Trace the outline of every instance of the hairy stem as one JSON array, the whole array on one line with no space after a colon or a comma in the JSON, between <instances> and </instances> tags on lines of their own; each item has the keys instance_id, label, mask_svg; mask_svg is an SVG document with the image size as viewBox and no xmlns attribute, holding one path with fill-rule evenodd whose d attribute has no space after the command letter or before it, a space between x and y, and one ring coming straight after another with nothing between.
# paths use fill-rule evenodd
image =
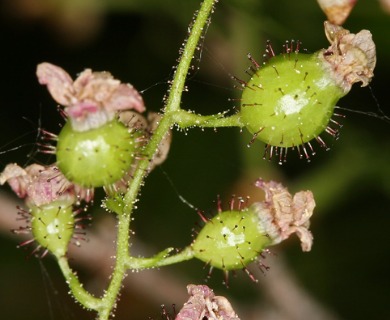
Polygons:
<instances>
[{"instance_id":1,"label":"hairy stem","mask_svg":"<svg viewBox=\"0 0 390 320\"><path fill-rule=\"evenodd\" d=\"M224 117L224 113L220 113L215 115L210 115L206 116L193 113L189 111L179 110L171 114L173 120L180 128L184 128L193 126L206 127L243 127L240 118L240 114L238 113L228 117Z\"/></svg>"},{"instance_id":2,"label":"hairy stem","mask_svg":"<svg viewBox=\"0 0 390 320\"><path fill-rule=\"evenodd\" d=\"M183 250L178 253L173 255L169 255L169 252L173 249L171 248L165 250L151 258L143 258L129 257L127 264L127 268L136 270L139 269L144 269L158 267L169 265L185 261L192 259L194 257L194 253L192 247L188 246Z\"/></svg>"},{"instance_id":3,"label":"hairy stem","mask_svg":"<svg viewBox=\"0 0 390 320\"><path fill-rule=\"evenodd\" d=\"M133 178L123 199L124 206L120 213L118 211L118 227L117 250L116 262L113 273L111 282L103 299L105 309L99 312L99 320L108 319L110 313L114 307L121 287L122 281L128 266L130 255L128 244L131 216L139 191L148 172L149 162L153 157L162 139L169 131L173 124L173 119L168 116L170 113L180 109L181 98L184 87L187 74L197 46L214 6L215 0L204 0L194 22L185 46L173 79L163 116L159 124L149 142L143 151L144 159L140 161L134 173Z\"/></svg>"},{"instance_id":4,"label":"hairy stem","mask_svg":"<svg viewBox=\"0 0 390 320\"><path fill-rule=\"evenodd\" d=\"M115 267L110 284L102 300L103 304L106 307L99 312L99 320L103 320L108 319L110 314L112 310L115 306L119 291L122 285L122 281L125 275L126 269L126 260L129 254L129 245L128 241L129 237L130 219L130 213L118 215L118 233L117 238L116 261Z\"/></svg>"},{"instance_id":5,"label":"hairy stem","mask_svg":"<svg viewBox=\"0 0 390 320\"><path fill-rule=\"evenodd\" d=\"M77 277L71 269L65 256L58 258L58 263L62 272L66 279L74 297L74 298L86 308L95 310L97 311L101 309L102 303L100 299L93 296L84 289L82 285L79 281Z\"/></svg>"},{"instance_id":6,"label":"hairy stem","mask_svg":"<svg viewBox=\"0 0 390 320\"><path fill-rule=\"evenodd\" d=\"M200 39L204 32L204 28L207 26L210 15L212 13L214 5L218 0L204 0L194 22L188 38L185 45L180 61L175 72L174 77L166 105L165 112L175 111L180 109L181 98L189 68Z\"/></svg>"}]
</instances>

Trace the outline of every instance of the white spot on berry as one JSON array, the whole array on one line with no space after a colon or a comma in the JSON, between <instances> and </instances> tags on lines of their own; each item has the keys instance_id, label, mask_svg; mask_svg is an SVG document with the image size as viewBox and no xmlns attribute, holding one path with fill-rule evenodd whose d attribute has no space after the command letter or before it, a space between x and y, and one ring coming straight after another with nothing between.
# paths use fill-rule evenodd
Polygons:
<instances>
[{"instance_id":1,"label":"white spot on berry","mask_svg":"<svg viewBox=\"0 0 390 320\"><path fill-rule=\"evenodd\" d=\"M226 227L223 227L221 231L221 235L225 238L228 245L232 247L240 244L244 243L245 239L245 234L243 233L237 234L233 233L230 229L225 226Z\"/></svg>"},{"instance_id":2,"label":"white spot on berry","mask_svg":"<svg viewBox=\"0 0 390 320\"><path fill-rule=\"evenodd\" d=\"M276 108L277 111L285 114L288 115L300 112L304 106L305 107L308 103L308 99L304 98L303 98L301 94L296 100L295 97L298 93L301 93L298 91L291 94L287 94L281 97L277 103Z\"/></svg>"},{"instance_id":3,"label":"white spot on berry","mask_svg":"<svg viewBox=\"0 0 390 320\"><path fill-rule=\"evenodd\" d=\"M58 226L60 223L60 222L56 217L52 222L48 224L46 229L48 234L53 235L53 234L57 234L59 233L59 229Z\"/></svg>"}]
</instances>

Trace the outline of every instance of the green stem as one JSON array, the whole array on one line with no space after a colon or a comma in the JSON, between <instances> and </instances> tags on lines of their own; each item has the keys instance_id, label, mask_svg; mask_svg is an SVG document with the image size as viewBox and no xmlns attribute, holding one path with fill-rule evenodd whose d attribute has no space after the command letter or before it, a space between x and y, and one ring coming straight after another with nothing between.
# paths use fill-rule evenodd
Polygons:
<instances>
[{"instance_id":1,"label":"green stem","mask_svg":"<svg viewBox=\"0 0 390 320\"><path fill-rule=\"evenodd\" d=\"M131 212L144 179L147 173L150 159L152 159L157 149L160 142L169 131L175 121L174 117L170 117L171 113L180 110L181 99L185 84L186 77L198 43L211 13L216 0L204 0L194 22L185 46L174 76L165 108L163 117L146 147L144 151L145 158L139 162L137 169L134 173L133 179L124 198L126 205L124 212Z\"/></svg>"},{"instance_id":2,"label":"green stem","mask_svg":"<svg viewBox=\"0 0 390 320\"><path fill-rule=\"evenodd\" d=\"M99 312L99 320L104 320L108 319L112 309L114 308L120 289L122 285L122 281L125 275L126 269L126 261L128 257L129 253L129 243L128 243L130 223L130 213L118 214L118 234L117 238L116 261L115 268L112 276L110 284L102 300L102 304L106 307Z\"/></svg>"},{"instance_id":3,"label":"green stem","mask_svg":"<svg viewBox=\"0 0 390 320\"><path fill-rule=\"evenodd\" d=\"M210 115L206 116L200 115L187 111L181 109L181 110L176 111L171 114L172 119L180 128L185 128L193 126L206 127L243 127L240 119L240 115L241 114L237 113L231 116L226 117L225 118L223 112L215 115Z\"/></svg>"},{"instance_id":4,"label":"green stem","mask_svg":"<svg viewBox=\"0 0 390 320\"><path fill-rule=\"evenodd\" d=\"M191 246L189 246L175 255L168 256L170 249L165 250L151 258L142 258L130 257L127 261L127 268L135 270L140 269L144 269L158 267L169 265L189 260L194 257L194 253Z\"/></svg>"},{"instance_id":5,"label":"green stem","mask_svg":"<svg viewBox=\"0 0 390 320\"><path fill-rule=\"evenodd\" d=\"M100 299L93 296L85 290L79 281L76 275L69 266L68 261L66 257L61 257L57 260L61 270L66 279L74 297L74 298L86 308L96 310L96 311L100 310L102 306L102 302Z\"/></svg>"},{"instance_id":6,"label":"green stem","mask_svg":"<svg viewBox=\"0 0 390 320\"><path fill-rule=\"evenodd\" d=\"M153 157L162 139L169 131L173 124L173 119L167 115L172 112L180 109L181 98L184 87L187 74L198 43L212 11L215 0L204 0L194 22L174 76L165 108L165 113L149 142L143 151L144 159L139 162L137 168L133 174L133 178L123 199L125 205L118 215L118 227L117 250L116 262L112 276L111 282L103 299L104 309L99 314L99 320L108 319L110 312L114 307L122 284L122 280L125 274L130 256L128 243L131 217L139 192L148 171L149 162ZM171 262L175 259L171 257ZM165 261L169 261L168 257Z\"/></svg>"},{"instance_id":7,"label":"green stem","mask_svg":"<svg viewBox=\"0 0 390 320\"><path fill-rule=\"evenodd\" d=\"M216 0L204 0L198 13L197 14L188 38L185 45L180 61L175 72L173 81L170 89L170 93L167 100L165 112L173 111L180 109L181 98L189 68L193 58L200 39L207 24L209 17L212 12Z\"/></svg>"}]
</instances>

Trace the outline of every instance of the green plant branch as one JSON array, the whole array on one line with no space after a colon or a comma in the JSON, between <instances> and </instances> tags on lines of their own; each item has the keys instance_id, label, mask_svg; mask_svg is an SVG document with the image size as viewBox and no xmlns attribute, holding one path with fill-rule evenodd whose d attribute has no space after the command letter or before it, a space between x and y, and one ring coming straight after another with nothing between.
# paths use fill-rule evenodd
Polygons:
<instances>
[{"instance_id":1,"label":"green plant branch","mask_svg":"<svg viewBox=\"0 0 390 320\"><path fill-rule=\"evenodd\" d=\"M99 319L102 320L108 319L111 312L115 306L119 291L122 285L122 281L125 275L126 270L126 260L129 254L129 245L128 241L129 237L130 219L130 214L119 214L118 217L118 230L117 241L116 258L116 262L115 267L110 284L102 299L102 304L105 306L99 312Z\"/></svg>"},{"instance_id":2,"label":"green plant branch","mask_svg":"<svg viewBox=\"0 0 390 320\"><path fill-rule=\"evenodd\" d=\"M213 9L216 0L204 0L194 22L188 38L184 47L183 52L173 78L172 83L165 107L163 116L159 124L149 142L143 151L144 159L140 161L134 174L133 179L124 197L125 206L123 212L125 214L130 214L136 201L138 193L147 174L150 159L152 159L161 141L173 125L175 120L170 114L180 109L181 98L189 68L198 44L204 29L208 22L209 17Z\"/></svg>"},{"instance_id":3,"label":"green plant branch","mask_svg":"<svg viewBox=\"0 0 390 320\"><path fill-rule=\"evenodd\" d=\"M133 263L138 262L138 266L142 266L141 259L131 258L128 244L131 216L133 210L138 197L139 191L148 172L149 162L153 157L163 137L167 134L174 123L174 119L169 114L180 109L181 98L189 68L200 39L207 24L209 17L212 12L216 0L204 0L193 24L188 38L185 44L184 49L175 73L165 107L164 114L159 124L150 140L143 151L144 159L139 162L127 191L123 198L123 207L119 210L115 210L118 216L118 228L116 262L109 287L106 292L101 301L101 306L98 311L100 320L108 319L110 314L114 307L122 284L122 280L129 265L129 261ZM193 256L188 248L180 254L158 260L151 258L145 260L144 265L151 265L153 261L159 265L164 265L189 259ZM84 294L76 297L83 305L88 302L84 300L89 297ZM78 281L70 284L75 285L79 282ZM71 292L75 291L73 287Z\"/></svg>"},{"instance_id":4,"label":"green plant branch","mask_svg":"<svg viewBox=\"0 0 390 320\"><path fill-rule=\"evenodd\" d=\"M118 234L116 254L116 264L109 287L101 299L95 297L86 291L83 287L78 278L71 269L65 256L58 259L58 263L67 281L75 299L85 307L89 309L92 309L98 312L100 320L104 320L108 319L115 305L120 288L127 269L126 263L128 256L128 235L130 223L130 214L118 214Z\"/></svg>"},{"instance_id":5,"label":"green plant branch","mask_svg":"<svg viewBox=\"0 0 390 320\"><path fill-rule=\"evenodd\" d=\"M144 269L165 266L185 261L192 259L194 257L194 253L192 248L193 247L189 246L184 249L176 254L170 256L169 253L175 249L171 248L166 249L161 252L150 258L142 258L130 257L127 261L127 268L135 270L140 269Z\"/></svg>"},{"instance_id":6,"label":"green plant branch","mask_svg":"<svg viewBox=\"0 0 390 320\"><path fill-rule=\"evenodd\" d=\"M86 308L98 311L102 308L102 303L101 299L95 297L89 293L84 289L82 285L79 281L76 275L69 266L67 258L64 256L57 259L58 263L62 272L66 279L70 288L74 298Z\"/></svg>"},{"instance_id":7,"label":"green plant branch","mask_svg":"<svg viewBox=\"0 0 390 320\"><path fill-rule=\"evenodd\" d=\"M241 127L239 113L225 118L224 113L213 115L204 116L180 109L181 99L184 90L186 78L197 47L205 28L208 24L210 15L217 0L204 0L192 26L189 36L184 46L182 55L173 78L163 115L149 142L142 151L144 157L139 162L126 192L122 199L119 195L107 199L105 203L106 207L118 215L118 229L116 255L116 261L110 284L101 299L94 297L83 288L77 277L70 268L65 257L59 259L59 265L68 282L74 296L83 306L97 311L100 320L108 319L116 303L125 273L129 269L143 269L164 266L188 260L193 259L193 251L191 245L175 255L170 255L171 247L149 258L137 258L130 255L129 244L131 214L134 209L140 189L147 174L150 161L153 157L161 141L175 123L182 128L194 126L209 127L225 127L236 126Z\"/></svg>"},{"instance_id":8,"label":"green plant branch","mask_svg":"<svg viewBox=\"0 0 390 320\"><path fill-rule=\"evenodd\" d=\"M170 89L170 93L167 100L165 112L168 112L180 109L181 99L182 93L184 89L186 78L193 58L200 39L209 20L210 15L217 0L204 0L197 14L188 38L185 44L183 52L176 70L174 76L171 88Z\"/></svg>"},{"instance_id":9,"label":"green plant branch","mask_svg":"<svg viewBox=\"0 0 390 320\"><path fill-rule=\"evenodd\" d=\"M190 111L182 110L182 109L171 113L171 117L174 123L175 123L181 128L185 128L193 126L206 127L243 127L240 118L241 117L239 113L237 113L231 116L225 117L223 112L215 115L211 115L205 116L196 114Z\"/></svg>"}]
</instances>

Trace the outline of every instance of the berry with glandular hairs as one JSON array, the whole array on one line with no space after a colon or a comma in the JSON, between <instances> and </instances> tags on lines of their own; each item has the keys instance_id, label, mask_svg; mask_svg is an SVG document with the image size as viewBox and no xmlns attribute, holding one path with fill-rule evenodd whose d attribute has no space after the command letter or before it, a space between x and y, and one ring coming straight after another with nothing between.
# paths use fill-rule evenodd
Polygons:
<instances>
[{"instance_id":1,"label":"berry with glandular hairs","mask_svg":"<svg viewBox=\"0 0 390 320\"><path fill-rule=\"evenodd\" d=\"M31 208L31 231L34 238L40 247L44 248L59 258L65 255L67 251L68 245L73 235L75 222L72 205L65 201L56 201L49 204L39 207L36 206Z\"/></svg>"},{"instance_id":2,"label":"berry with glandular hairs","mask_svg":"<svg viewBox=\"0 0 390 320\"><path fill-rule=\"evenodd\" d=\"M120 181L130 171L130 167L134 162L137 146L141 134L135 132L134 128L129 128L118 119L121 112L133 110L142 113L145 109L142 97L132 85L122 83L107 72L93 72L89 69L84 70L74 81L66 71L59 67L45 62L38 65L37 70L37 76L40 83L46 85L53 98L64 107L64 113L67 118L67 122L61 131L57 139L57 147L55 151L57 158L57 165L68 180L87 188L91 188L105 186L109 189L116 182Z\"/></svg>"},{"instance_id":3,"label":"berry with glandular hairs","mask_svg":"<svg viewBox=\"0 0 390 320\"><path fill-rule=\"evenodd\" d=\"M248 130L260 140L272 146L286 148L305 144L319 136L327 127L337 101L343 96L342 90L327 78L316 56L294 52L286 55L275 56L269 60L267 64L258 70L248 83L243 93L241 110L242 120Z\"/></svg>"},{"instance_id":4,"label":"berry with glandular hairs","mask_svg":"<svg viewBox=\"0 0 390 320\"><path fill-rule=\"evenodd\" d=\"M227 270L242 269L250 263L256 260L259 255L270 242L270 240L265 233L260 232L259 227L259 219L253 210L230 210L220 212L213 218L207 222L198 235L192 245L195 257L218 269Z\"/></svg>"},{"instance_id":5,"label":"berry with glandular hairs","mask_svg":"<svg viewBox=\"0 0 390 320\"><path fill-rule=\"evenodd\" d=\"M201 212L197 212L205 223L205 224L193 242L192 246L194 257L204 262L210 266L209 277L214 267L223 270L224 274L224 284L228 287L229 279L229 271L242 269L249 277L252 281L257 282L255 278L246 266L252 262L257 261L261 269L264 266L259 257L263 257L262 253L267 251L266 248L271 242L266 230L261 226L259 217L256 211L249 208L242 208L247 203L239 197L238 206L235 206L235 196L230 202L229 210L223 211L221 205L219 198L218 201L218 214L211 219L207 219Z\"/></svg>"},{"instance_id":6,"label":"berry with glandular hairs","mask_svg":"<svg viewBox=\"0 0 390 320\"><path fill-rule=\"evenodd\" d=\"M129 170L134 160L137 149L137 135L130 132L128 128L118 120L114 120L103 125L97 128L84 131L75 131L72 127L69 122L65 124L58 137L56 153L58 167L67 179L84 187L90 188L110 185L121 179Z\"/></svg>"},{"instance_id":7,"label":"berry with glandular hairs","mask_svg":"<svg viewBox=\"0 0 390 320\"><path fill-rule=\"evenodd\" d=\"M269 42L266 51L270 57L268 61L261 66L249 55L250 59L254 65L252 78L247 82L241 81L243 89L240 114L242 123L253 136L252 142L257 139L266 143L266 153L270 158L275 154L279 154L280 163L285 159L288 148L297 148L301 157L310 158L309 152L314 153L310 140L316 139L322 147L326 147L325 142L318 136L324 131L337 138L339 123L331 118L338 100L349 92L353 83L362 81L362 86L367 85L372 77L375 64L375 47L369 31L364 30L355 35L346 30L327 22L324 27L331 46L326 50L321 50L313 54L304 54L299 52L299 44L294 48L293 44L286 43L283 54L276 55Z\"/></svg>"},{"instance_id":8,"label":"berry with glandular hairs","mask_svg":"<svg viewBox=\"0 0 390 320\"><path fill-rule=\"evenodd\" d=\"M67 180L55 165L48 166L44 166L37 164L33 164L25 168L22 168L15 164L9 164L0 175L0 184L8 183L13 190L20 198L24 198L29 211L18 207L18 212L21 217L20 220L25 220L28 225L12 231L16 233L32 233L33 239L23 242L20 247L37 241L38 247L32 252L37 254L40 249L44 249L41 257L50 252L58 258L66 254L68 245L74 233L75 227L75 216L78 212L74 210L74 205L78 204L82 201L88 202L92 200L94 192L88 189L83 189ZM79 222L82 218L77 219Z\"/></svg>"},{"instance_id":9,"label":"berry with glandular hairs","mask_svg":"<svg viewBox=\"0 0 390 320\"><path fill-rule=\"evenodd\" d=\"M310 191L301 191L292 196L282 184L272 181L267 182L259 178L254 185L265 191L265 200L261 202L255 202L246 208L241 208L242 201L236 211L232 200L229 210L223 211L218 204L219 213L211 219L207 219L200 213L202 220L206 223L192 243L192 247L195 257L211 266L225 271L226 277L229 270L242 269L253 279L253 277L245 266L257 260L260 262L260 267L264 266L259 260L259 256L268 251L268 247L278 244L288 238L293 234L297 234L301 242L302 251L311 251L313 236L309 230L310 222L315 206L313 195Z\"/></svg>"}]
</instances>

